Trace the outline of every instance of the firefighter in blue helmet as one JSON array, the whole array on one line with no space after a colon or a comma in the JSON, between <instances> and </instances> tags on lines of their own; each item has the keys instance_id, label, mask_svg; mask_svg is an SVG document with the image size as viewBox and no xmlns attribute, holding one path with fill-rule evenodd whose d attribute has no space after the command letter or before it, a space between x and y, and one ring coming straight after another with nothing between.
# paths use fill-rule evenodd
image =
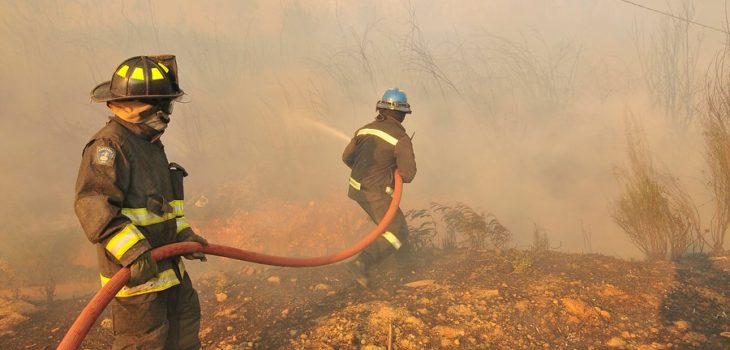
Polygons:
<instances>
[{"instance_id":1,"label":"firefighter in blue helmet","mask_svg":"<svg viewBox=\"0 0 730 350\"><path fill-rule=\"evenodd\" d=\"M183 189L183 178L188 173L178 164L168 162L160 137L169 123L174 101L184 93L178 86L176 59L171 55L132 57L119 65L112 75L111 80L98 85L92 92L91 99L96 102L104 102L113 114L109 121L93 136L84 149L76 185L75 211L88 239L96 245L101 281L104 285L121 267L130 267L130 278L128 284L118 292L111 304L114 334L113 349L160 349L193 350L201 347L198 334L200 325L200 307L197 294L180 258L174 257L155 262L149 252L154 248L177 242L193 241L207 246L207 241L195 233L185 219ZM203 253L192 253L185 258L205 260Z\"/></svg>"},{"instance_id":2,"label":"firefighter in blue helmet","mask_svg":"<svg viewBox=\"0 0 730 350\"><path fill-rule=\"evenodd\" d=\"M379 223L384 216L390 204L394 183L394 170L399 169L404 183L411 183L416 173L416 164L411 140L402 124L406 115L412 112L405 93L396 88L385 90L383 97L376 104L377 115L374 121L358 129L343 153L343 161L351 169L348 196L359 204L375 223ZM403 252L408 244L408 228L403 212L399 209L384 234L348 263L348 268L353 272L358 283L365 287L369 286L371 268L395 252Z\"/></svg>"}]
</instances>

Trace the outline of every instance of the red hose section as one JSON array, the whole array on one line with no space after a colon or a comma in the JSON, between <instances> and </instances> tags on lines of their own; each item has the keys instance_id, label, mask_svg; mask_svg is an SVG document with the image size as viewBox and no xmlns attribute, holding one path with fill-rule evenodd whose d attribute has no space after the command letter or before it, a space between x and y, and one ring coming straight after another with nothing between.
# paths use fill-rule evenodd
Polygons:
<instances>
[{"instance_id":1,"label":"red hose section","mask_svg":"<svg viewBox=\"0 0 730 350\"><path fill-rule=\"evenodd\" d=\"M153 258L157 261L172 257L199 251L208 254L239 260L269 265L291 267L312 267L330 264L344 260L360 252L382 235L398 211L402 193L402 179L398 170L395 170L395 186L390 206L380 223L364 238L352 246L342 251L327 256L304 258L296 258L268 255L243 250L231 247L213 244L204 247L199 243L193 242L175 243L153 249L151 253ZM130 269L125 267L118 271L96 294L83 310L74 322L58 346L56 350L77 350L95 322L120 289L125 286L130 277Z\"/></svg>"}]
</instances>

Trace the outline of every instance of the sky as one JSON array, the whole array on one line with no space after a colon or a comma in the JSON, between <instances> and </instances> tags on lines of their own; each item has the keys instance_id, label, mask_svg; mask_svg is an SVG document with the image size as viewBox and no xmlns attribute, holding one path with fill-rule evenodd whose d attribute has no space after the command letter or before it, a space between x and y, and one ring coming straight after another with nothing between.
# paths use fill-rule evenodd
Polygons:
<instances>
[{"instance_id":1,"label":"sky","mask_svg":"<svg viewBox=\"0 0 730 350\"><path fill-rule=\"evenodd\" d=\"M347 139L375 116L374 105L385 89L397 86L407 93L414 112L403 123L413 140L418 168L416 179L405 187L402 209L428 208L431 202L446 204L464 203L482 212L493 214L514 233L514 245L529 247L535 226L546 230L553 246L568 252L595 252L626 258L642 256L610 217L610 204L622 190L615 174L626 162L626 122L634 119L642 126L655 161L685 185L706 218L711 214L699 124L707 69L726 41L723 33L691 24L681 33L687 45L675 56L689 61L686 77L692 98L693 118L673 117L656 98L656 91L674 73L661 70L669 55L661 43L677 42L670 29L679 24L663 15L617 0L309 1L0 1L0 76L4 77L0 90L0 220L0 253L31 236L79 227L72 210L74 184L83 147L108 118L106 106L89 102L91 88L109 79L119 63L135 55L169 53L177 55L181 88L187 93L184 103L178 104L163 139L169 159L183 165L191 175L186 182L187 198L210 197L228 183L250 183L256 196L300 203L346 193L349 173L340 158ZM683 4L692 4L694 21L721 29L725 27L724 1L635 0L642 5L684 16ZM358 212L356 203L342 210ZM592 237L590 247L584 243L584 235Z\"/></svg>"}]
</instances>

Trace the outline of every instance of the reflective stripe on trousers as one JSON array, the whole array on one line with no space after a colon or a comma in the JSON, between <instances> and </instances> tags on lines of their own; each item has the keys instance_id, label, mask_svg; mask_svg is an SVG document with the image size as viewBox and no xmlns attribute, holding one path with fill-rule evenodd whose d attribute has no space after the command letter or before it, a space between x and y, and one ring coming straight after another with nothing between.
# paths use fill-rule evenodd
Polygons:
<instances>
[{"instance_id":1,"label":"reflective stripe on trousers","mask_svg":"<svg viewBox=\"0 0 730 350\"><path fill-rule=\"evenodd\" d=\"M382 235L397 251L402 245L402 244L400 240L393 233L389 231L387 231Z\"/></svg>"},{"instance_id":2,"label":"reflective stripe on trousers","mask_svg":"<svg viewBox=\"0 0 730 350\"><path fill-rule=\"evenodd\" d=\"M124 286L115 296L118 297L128 297L165 290L181 283L174 270L175 269L170 268L159 273L145 283L137 286L131 287ZM185 277L185 267L183 261L179 259L178 268L182 277ZM100 274L102 288L111 279Z\"/></svg>"}]
</instances>

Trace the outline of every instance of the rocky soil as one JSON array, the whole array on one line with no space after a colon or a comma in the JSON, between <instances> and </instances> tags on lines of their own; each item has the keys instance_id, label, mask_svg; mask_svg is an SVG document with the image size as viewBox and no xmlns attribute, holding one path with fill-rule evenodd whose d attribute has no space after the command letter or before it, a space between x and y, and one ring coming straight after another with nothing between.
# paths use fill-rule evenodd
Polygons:
<instances>
[{"instance_id":1,"label":"rocky soil","mask_svg":"<svg viewBox=\"0 0 730 350\"><path fill-rule=\"evenodd\" d=\"M711 258L690 258L677 262L630 262L603 256L510 250L506 252L457 250L449 253L435 252L419 255L408 269L399 268L392 260L378 268L373 288L365 290L356 285L342 265L311 269L265 268L248 264L196 281L203 311L201 335L205 349L356 349L361 350L394 349L726 349L730 344L730 258L726 256ZM0 315L0 349L53 349L87 299L58 302L49 307L18 304L13 312L5 300ZM105 315L84 342L85 349L109 349L111 335L109 315ZM12 318L17 321L3 328L3 322Z\"/></svg>"}]
</instances>

